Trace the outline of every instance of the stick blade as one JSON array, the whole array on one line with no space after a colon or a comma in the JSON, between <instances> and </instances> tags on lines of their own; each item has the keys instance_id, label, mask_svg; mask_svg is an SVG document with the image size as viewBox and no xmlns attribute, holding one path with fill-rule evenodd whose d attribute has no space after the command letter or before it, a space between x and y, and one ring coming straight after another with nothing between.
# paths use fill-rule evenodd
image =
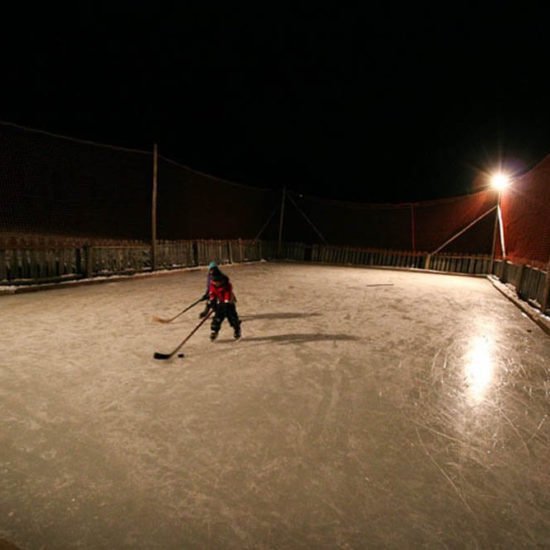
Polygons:
<instances>
[{"instance_id":1,"label":"stick blade","mask_svg":"<svg viewBox=\"0 0 550 550\"><path fill-rule=\"evenodd\" d=\"M172 320L168 319L161 318L157 316L153 316L152 319L154 321L162 323L167 323L171 321Z\"/></svg>"},{"instance_id":2,"label":"stick blade","mask_svg":"<svg viewBox=\"0 0 550 550\"><path fill-rule=\"evenodd\" d=\"M171 354L166 354L158 352L155 352L153 358L159 360L165 360L170 358L171 356Z\"/></svg>"}]
</instances>

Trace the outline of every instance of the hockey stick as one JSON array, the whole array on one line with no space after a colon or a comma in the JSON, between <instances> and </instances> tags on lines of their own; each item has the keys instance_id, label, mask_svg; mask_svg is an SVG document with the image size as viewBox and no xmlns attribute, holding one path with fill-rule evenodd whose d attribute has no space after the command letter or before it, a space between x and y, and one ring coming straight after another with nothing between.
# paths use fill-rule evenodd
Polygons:
<instances>
[{"instance_id":1,"label":"hockey stick","mask_svg":"<svg viewBox=\"0 0 550 550\"><path fill-rule=\"evenodd\" d=\"M202 325L209 318L213 311L211 308L208 313L200 322L190 333L172 352L168 354L164 354L159 352L154 352L154 359L166 360L170 358L181 349L181 348Z\"/></svg>"},{"instance_id":2,"label":"hockey stick","mask_svg":"<svg viewBox=\"0 0 550 550\"><path fill-rule=\"evenodd\" d=\"M169 323L173 321L181 315L196 305L200 302L203 301L203 297L202 297L190 305L173 317L168 319L157 317L159 316L154 316L151 318L155 321L163 323Z\"/></svg>"}]
</instances>

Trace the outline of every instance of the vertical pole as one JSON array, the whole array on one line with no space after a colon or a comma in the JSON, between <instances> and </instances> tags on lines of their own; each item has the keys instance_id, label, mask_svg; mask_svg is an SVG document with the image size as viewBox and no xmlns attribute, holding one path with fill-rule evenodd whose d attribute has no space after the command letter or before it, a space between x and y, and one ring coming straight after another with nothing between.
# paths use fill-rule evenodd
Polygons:
<instances>
[{"instance_id":1,"label":"vertical pole","mask_svg":"<svg viewBox=\"0 0 550 550\"><path fill-rule=\"evenodd\" d=\"M505 261L506 257L506 248L504 230L503 217L502 212L502 208L499 201L499 205L497 210L498 218L499 216L500 242L501 250L503 261Z\"/></svg>"},{"instance_id":2,"label":"vertical pole","mask_svg":"<svg viewBox=\"0 0 550 550\"><path fill-rule=\"evenodd\" d=\"M85 269L84 274L85 278L92 278L94 271L94 249L90 244L86 244L84 247L85 265Z\"/></svg>"},{"instance_id":3,"label":"vertical pole","mask_svg":"<svg viewBox=\"0 0 550 550\"><path fill-rule=\"evenodd\" d=\"M543 314L546 314L546 310L550 308L550 261L549 259L546 270L545 284L543 290L541 305L541 310Z\"/></svg>"},{"instance_id":4,"label":"vertical pole","mask_svg":"<svg viewBox=\"0 0 550 550\"><path fill-rule=\"evenodd\" d=\"M158 149L157 144L154 144L153 159L153 171L152 194L152 202L151 221L152 225L151 229L151 265L152 271L156 271L157 257L157 195L158 173Z\"/></svg>"},{"instance_id":5,"label":"vertical pole","mask_svg":"<svg viewBox=\"0 0 550 550\"><path fill-rule=\"evenodd\" d=\"M8 262L7 264L6 254L5 250L0 250L0 281L7 281L8 279L7 272L8 272L7 268Z\"/></svg>"},{"instance_id":6,"label":"vertical pole","mask_svg":"<svg viewBox=\"0 0 550 550\"><path fill-rule=\"evenodd\" d=\"M428 270L431 269L431 254L427 253L429 254L426 254L425 259L424 269Z\"/></svg>"},{"instance_id":7,"label":"vertical pole","mask_svg":"<svg viewBox=\"0 0 550 550\"><path fill-rule=\"evenodd\" d=\"M499 189L497 197L497 207L495 213L495 219L493 231L491 258L489 273L491 275L493 274L495 258L496 248L497 235L498 231L499 217L500 203L501 193Z\"/></svg>"},{"instance_id":8,"label":"vertical pole","mask_svg":"<svg viewBox=\"0 0 550 550\"><path fill-rule=\"evenodd\" d=\"M228 251L230 265L234 263L233 256L232 245L232 241L230 240L227 241L227 245Z\"/></svg>"},{"instance_id":9,"label":"vertical pole","mask_svg":"<svg viewBox=\"0 0 550 550\"><path fill-rule=\"evenodd\" d=\"M282 234L283 230L284 212L286 192L286 187L283 187L282 196L280 216L279 226L278 245L278 257L280 258L282 254Z\"/></svg>"},{"instance_id":10,"label":"vertical pole","mask_svg":"<svg viewBox=\"0 0 550 550\"><path fill-rule=\"evenodd\" d=\"M411 227L412 247L412 251L414 252L416 251L415 234L415 220L414 207L414 203L411 203Z\"/></svg>"}]
</instances>

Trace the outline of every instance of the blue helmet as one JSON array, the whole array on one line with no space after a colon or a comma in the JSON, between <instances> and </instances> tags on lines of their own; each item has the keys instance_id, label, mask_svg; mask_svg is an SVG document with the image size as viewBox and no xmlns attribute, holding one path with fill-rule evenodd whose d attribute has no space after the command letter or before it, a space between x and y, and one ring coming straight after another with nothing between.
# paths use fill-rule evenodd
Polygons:
<instances>
[{"instance_id":1,"label":"blue helmet","mask_svg":"<svg viewBox=\"0 0 550 550\"><path fill-rule=\"evenodd\" d=\"M209 264L208 268L211 269L216 268L217 266L216 262L215 261L211 261Z\"/></svg>"}]
</instances>

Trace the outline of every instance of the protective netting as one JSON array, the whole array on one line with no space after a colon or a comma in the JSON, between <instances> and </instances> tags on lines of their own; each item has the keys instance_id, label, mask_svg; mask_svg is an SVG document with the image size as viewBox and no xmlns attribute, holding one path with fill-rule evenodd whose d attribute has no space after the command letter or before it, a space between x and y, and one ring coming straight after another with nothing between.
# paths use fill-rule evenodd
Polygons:
<instances>
[{"instance_id":1,"label":"protective netting","mask_svg":"<svg viewBox=\"0 0 550 550\"><path fill-rule=\"evenodd\" d=\"M58 136L0 123L0 232L47 234L93 240L106 238L149 241L152 235L153 153L106 146ZM199 238L254 238L273 205L273 192L232 183L199 173L160 156L158 160L157 222L157 238L168 240Z\"/></svg>"},{"instance_id":2,"label":"protective netting","mask_svg":"<svg viewBox=\"0 0 550 550\"><path fill-rule=\"evenodd\" d=\"M153 153L102 145L0 123L0 234L15 233L63 236L90 240L101 239L151 240ZM491 190L470 195L410 204L363 204L327 200L293 194L287 194L281 238L287 242L319 243L421 252L437 251L488 254L492 249L496 194ZM268 240L279 240L281 192L241 185L200 173L160 156L158 160L157 215L157 238L162 240L260 238ZM502 194L502 207L507 257L517 262L528 262L545 267L550 258L550 156L531 171L515 180L511 189Z\"/></svg>"},{"instance_id":3,"label":"protective netting","mask_svg":"<svg viewBox=\"0 0 550 550\"><path fill-rule=\"evenodd\" d=\"M218 179L192 170L160 156L158 172L158 198L157 203L158 239L186 239L199 238L203 239L218 238L232 239L239 238L247 239L254 238L262 226L274 204L278 199L273 191L245 186Z\"/></svg>"},{"instance_id":4,"label":"protective netting","mask_svg":"<svg viewBox=\"0 0 550 550\"><path fill-rule=\"evenodd\" d=\"M501 201L506 257L512 261L521 264L528 263L545 269L550 261L550 156L547 156L543 161L521 177L515 178L509 188L503 192ZM500 245L496 250L501 254Z\"/></svg>"},{"instance_id":5,"label":"protective netting","mask_svg":"<svg viewBox=\"0 0 550 550\"><path fill-rule=\"evenodd\" d=\"M445 247L445 251L454 251L478 253L487 253L491 251L494 215L490 211L494 206L494 199L489 191L476 194L429 202L396 205L388 204L361 204L322 200L309 197L291 195L293 201L286 211L283 238L290 241L301 235L308 242L319 242L318 231L328 243L415 251L432 252L468 226L471 222L481 217L479 221Z\"/></svg>"},{"instance_id":6,"label":"protective netting","mask_svg":"<svg viewBox=\"0 0 550 550\"><path fill-rule=\"evenodd\" d=\"M74 140L59 138L42 132L30 131L7 125L0 125L0 229L6 231L40 233L74 236L122 238L127 239L142 239L150 236L151 155L143 152L122 150Z\"/></svg>"}]
</instances>

